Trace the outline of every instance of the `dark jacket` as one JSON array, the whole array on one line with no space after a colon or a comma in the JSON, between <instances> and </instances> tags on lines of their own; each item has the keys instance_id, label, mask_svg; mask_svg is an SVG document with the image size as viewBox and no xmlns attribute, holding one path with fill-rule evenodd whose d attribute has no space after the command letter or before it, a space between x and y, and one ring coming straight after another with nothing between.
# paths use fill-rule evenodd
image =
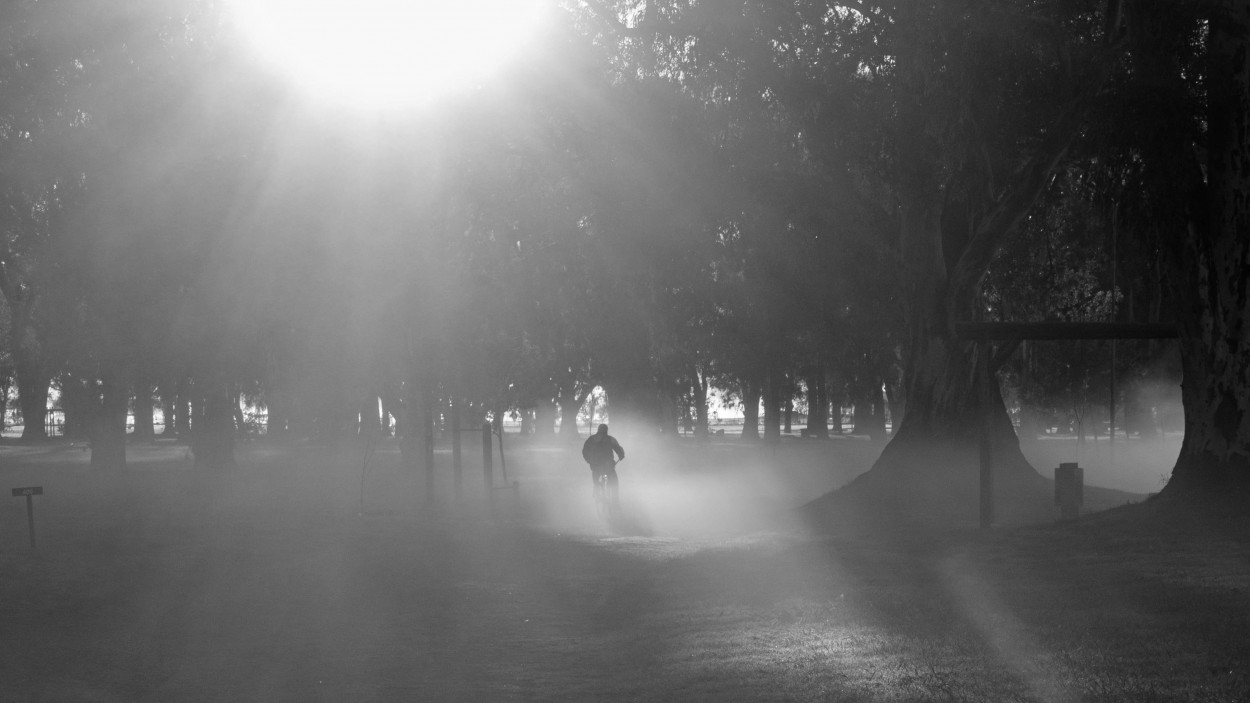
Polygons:
<instances>
[{"instance_id":1,"label":"dark jacket","mask_svg":"<svg viewBox=\"0 0 1250 703\"><path fill-rule=\"evenodd\" d=\"M607 466L613 464L618 458L623 459L626 454L616 439L609 434L595 434L586 440L582 449L582 455L585 461L593 467Z\"/></svg>"}]
</instances>

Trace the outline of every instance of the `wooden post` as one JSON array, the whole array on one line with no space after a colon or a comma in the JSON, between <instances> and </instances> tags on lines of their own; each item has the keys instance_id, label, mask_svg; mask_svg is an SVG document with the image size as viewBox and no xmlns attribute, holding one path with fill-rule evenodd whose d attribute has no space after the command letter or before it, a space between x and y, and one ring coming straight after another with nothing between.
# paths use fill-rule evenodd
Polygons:
<instances>
[{"instance_id":1,"label":"wooden post","mask_svg":"<svg viewBox=\"0 0 1250 703\"><path fill-rule=\"evenodd\" d=\"M25 496L28 518L28 526L30 546L33 551L36 547L35 524L33 514L33 495L42 495L43 491L41 486L14 488L12 492L13 497Z\"/></svg>"},{"instance_id":2,"label":"wooden post","mask_svg":"<svg viewBox=\"0 0 1250 703\"><path fill-rule=\"evenodd\" d=\"M992 435L993 415L991 410L992 396L990 384L992 379L990 367L990 347L989 342L983 341L978 344L980 393L980 460L979 464L980 492L980 528L987 529L993 526L994 518Z\"/></svg>"}]
</instances>

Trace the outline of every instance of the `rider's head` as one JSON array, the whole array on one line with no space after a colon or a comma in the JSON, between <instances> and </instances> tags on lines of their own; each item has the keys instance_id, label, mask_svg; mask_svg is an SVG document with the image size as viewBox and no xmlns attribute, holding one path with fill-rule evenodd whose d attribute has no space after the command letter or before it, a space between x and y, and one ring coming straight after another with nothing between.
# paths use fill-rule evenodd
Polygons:
<instances>
[{"instance_id":1,"label":"rider's head","mask_svg":"<svg viewBox=\"0 0 1250 703\"><path fill-rule=\"evenodd\" d=\"M599 436L603 436L607 435L608 431L608 426L605 424L600 424L597 429L597 433Z\"/></svg>"}]
</instances>

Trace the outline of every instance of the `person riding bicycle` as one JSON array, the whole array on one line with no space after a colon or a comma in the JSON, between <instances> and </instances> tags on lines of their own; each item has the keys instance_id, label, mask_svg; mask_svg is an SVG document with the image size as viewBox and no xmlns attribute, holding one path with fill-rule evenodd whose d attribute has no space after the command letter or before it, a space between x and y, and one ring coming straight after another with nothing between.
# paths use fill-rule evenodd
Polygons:
<instances>
[{"instance_id":1,"label":"person riding bicycle","mask_svg":"<svg viewBox=\"0 0 1250 703\"><path fill-rule=\"evenodd\" d=\"M597 483L600 476L606 475L608 484L615 496L618 480L614 466L617 461L624 459L625 453L618 441L608 433L608 427L605 423L598 426L597 433L588 438L585 442L582 449L582 456L589 465L592 473L592 485Z\"/></svg>"}]
</instances>

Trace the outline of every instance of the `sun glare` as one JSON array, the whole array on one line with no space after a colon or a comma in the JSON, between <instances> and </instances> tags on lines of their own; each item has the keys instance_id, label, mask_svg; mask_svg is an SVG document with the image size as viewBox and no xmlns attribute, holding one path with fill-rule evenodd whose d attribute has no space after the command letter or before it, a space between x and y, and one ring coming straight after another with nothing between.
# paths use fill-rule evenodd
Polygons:
<instances>
[{"instance_id":1,"label":"sun glare","mask_svg":"<svg viewBox=\"0 0 1250 703\"><path fill-rule=\"evenodd\" d=\"M265 59L309 95L354 107L380 109L425 103L477 83L512 57L529 36L539 18L540 0L259 0L232 0L235 22Z\"/></svg>"}]
</instances>

